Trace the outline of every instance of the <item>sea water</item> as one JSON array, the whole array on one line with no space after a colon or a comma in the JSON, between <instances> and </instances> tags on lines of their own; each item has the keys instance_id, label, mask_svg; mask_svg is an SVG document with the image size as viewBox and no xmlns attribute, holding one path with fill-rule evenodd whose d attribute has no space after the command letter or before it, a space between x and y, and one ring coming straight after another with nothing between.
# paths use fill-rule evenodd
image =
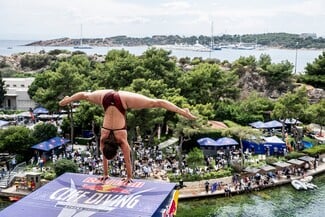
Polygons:
<instances>
[{"instance_id":1,"label":"sea water","mask_svg":"<svg viewBox=\"0 0 325 217\"><path fill-rule=\"evenodd\" d=\"M218 59L222 61L227 60L231 63L241 57L254 56L257 60L261 54L266 54L270 55L273 63L279 63L287 60L295 66L296 66L296 73L303 72L307 64L308 63L312 63L321 53L322 55L323 50L306 50L302 49L296 50L268 48L263 49L247 50L226 49L218 50L208 52L201 52L186 50L172 50L171 55L178 58L185 57L201 57L204 59L210 58L214 58ZM9 56L16 53L27 52L37 53L43 50L47 52L56 49L64 49L70 51L75 51L79 50L72 47L39 46L23 46L33 41L15 40L0 40L0 55L5 56ZM141 55L145 51L151 47L147 46L139 46L131 47L122 46L118 47L94 47L91 49L86 49L80 50L90 55L97 54L102 55L106 55L110 50L117 49L124 49L135 55Z\"/></svg>"},{"instance_id":2,"label":"sea water","mask_svg":"<svg viewBox=\"0 0 325 217\"><path fill-rule=\"evenodd\" d=\"M286 185L254 192L247 194L235 195L231 197L223 197L215 198L211 197L206 199L198 199L186 201L179 201L177 215L177 217L259 217L318 217L325 216L325 174L313 178L315 179L311 182L318 186L318 190L298 191L289 184Z\"/></svg>"}]
</instances>

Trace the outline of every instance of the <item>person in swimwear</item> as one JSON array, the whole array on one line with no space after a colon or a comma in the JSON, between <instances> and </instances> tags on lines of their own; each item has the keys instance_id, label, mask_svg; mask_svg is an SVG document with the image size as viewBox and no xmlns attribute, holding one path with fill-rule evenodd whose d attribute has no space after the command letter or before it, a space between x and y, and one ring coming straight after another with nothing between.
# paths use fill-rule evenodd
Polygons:
<instances>
[{"instance_id":1,"label":"person in swimwear","mask_svg":"<svg viewBox=\"0 0 325 217\"><path fill-rule=\"evenodd\" d=\"M64 97L59 103L60 106L64 106L74 101L85 100L98 105L102 105L104 108L104 114L103 125L101 130L100 145L100 149L103 155L103 166L104 172L102 180L108 179L108 160L113 159L117 153L118 146L120 147L123 153L127 172L127 178L123 180L130 183L132 180L131 150L127 139L126 120L126 109L162 108L179 114L190 120L196 119L196 116L190 113L189 109L183 109L166 100L160 99L153 99L140 94L124 91L116 91L109 89L106 90L98 90L91 92L78 92L70 96Z\"/></svg>"}]
</instances>

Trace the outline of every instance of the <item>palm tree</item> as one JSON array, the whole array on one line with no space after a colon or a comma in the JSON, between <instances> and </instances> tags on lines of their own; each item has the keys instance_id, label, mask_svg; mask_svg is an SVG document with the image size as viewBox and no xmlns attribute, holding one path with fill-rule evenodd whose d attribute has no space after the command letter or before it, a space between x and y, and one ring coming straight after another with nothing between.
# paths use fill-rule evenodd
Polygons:
<instances>
[{"instance_id":1,"label":"palm tree","mask_svg":"<svg viewBox=\"0 0 325 217\"><path fill-rule=\"evenodd\" d=\"M272 117L275 118L280 119L283 124L282 131L282 138L284 141L285 137L285 133L284 129L285 123L284 123L286 119L290 119L292 118L299 119L304 116L305 111L308 106L308 102L307 91L305 86L302 87L297 89L293 92L289 92L279 98L275 104L275 105L274 109L272 113ZM295 137L296 143L300 140L300 139L297 133Z\"/></svg>"},{"instance_id":2,"label":"palm tree","mask_svg":"<svg viewBox=\"0 0 325 217\"><path fill-rule=\"evenodd\" d=\"M259 140L260 136L261 138L262 132L259 130L257 130L250 127L238 126L234 126L236 127L227 128L222 130L222 135L227 136L233 136L238 138L239 139L240 149L242 161L242 167L243 167L245 162L244 153L243 147L242 140L247 139L251 139L253 138Z\"/></svg>"}]
</instances>

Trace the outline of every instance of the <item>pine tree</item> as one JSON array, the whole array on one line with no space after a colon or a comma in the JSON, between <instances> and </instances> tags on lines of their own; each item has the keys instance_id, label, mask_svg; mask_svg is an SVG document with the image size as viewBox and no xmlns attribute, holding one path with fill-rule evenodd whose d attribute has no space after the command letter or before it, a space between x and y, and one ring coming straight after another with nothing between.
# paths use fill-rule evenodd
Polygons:
<instances>
[{"instance_id":1,"label":"pine tree","mask_svg":"<svg viewBox=\"0 0 325 217\"><path fill-rule=\"evenodd\" d=\"M0 105L3 105L4 100L5 96L5 95L7 92L5 87L5 83L2 78L2 74L0 71Z\"/></svg>"}]
</instances>

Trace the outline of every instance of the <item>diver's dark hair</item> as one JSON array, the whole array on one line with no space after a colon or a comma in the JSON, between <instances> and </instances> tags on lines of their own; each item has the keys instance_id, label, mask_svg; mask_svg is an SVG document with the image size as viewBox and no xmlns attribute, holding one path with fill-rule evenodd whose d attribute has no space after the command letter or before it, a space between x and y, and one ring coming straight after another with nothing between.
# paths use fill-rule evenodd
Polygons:
<instances>
[{"instance_id":1,"label":"diver's dark hair","mask_svg":"<svg viewBox=\"0 0 325 217\"><path fill-rule=\"evenodd\" d=\"M107 160L110 160L114 158L117 154L118 149L120 145L121 144L117 143L113 132L111 130L110 133L108 137L104 142L103 154Z\"/></svg>"},{"instance_id":2,"label":"diver's dark hair","mask_svg":"<svg viewBox=\"0 0 325 217\"><path fill-rule=\"evenodd\" d=\"M103 155L107 158L105 159L110 160L114 158L117 154L119 146L119 143L113 142L109 140L106 140L104 144L103 153Z\"/></svg>"}]
</instances>

